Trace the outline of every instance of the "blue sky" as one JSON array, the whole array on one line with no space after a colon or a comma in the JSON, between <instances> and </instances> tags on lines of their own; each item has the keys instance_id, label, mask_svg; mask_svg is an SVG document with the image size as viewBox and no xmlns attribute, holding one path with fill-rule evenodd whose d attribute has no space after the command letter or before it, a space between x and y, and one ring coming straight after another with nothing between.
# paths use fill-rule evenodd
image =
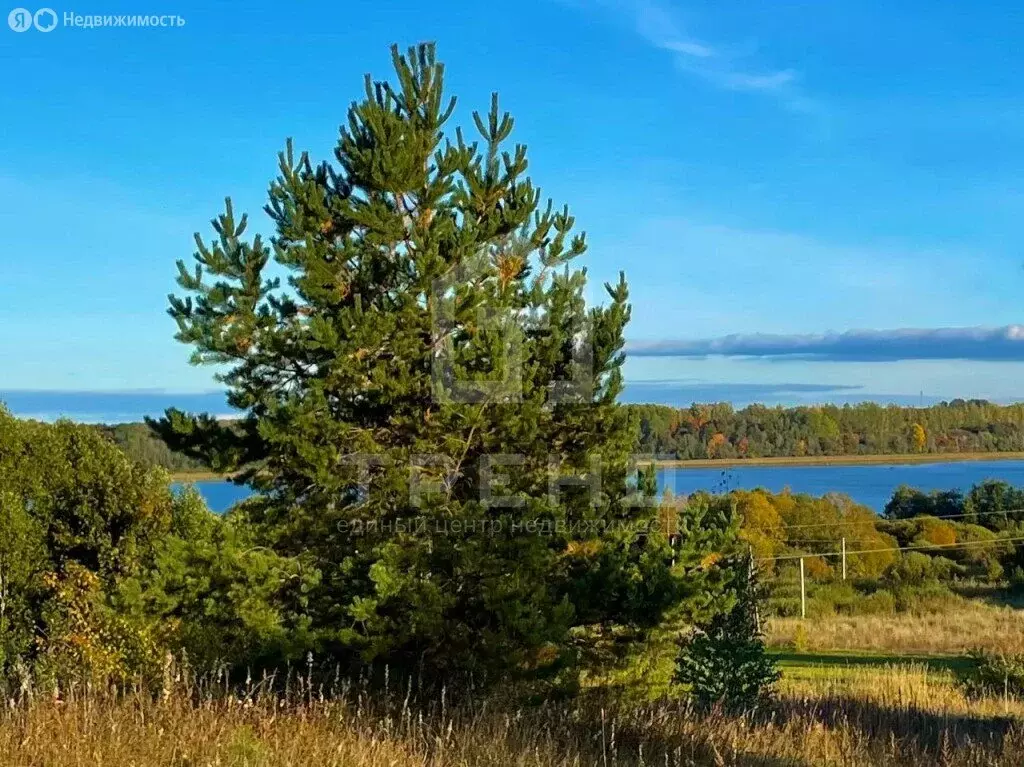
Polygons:
<instances>
[{"instance_id":1,"label":"blue sky","mask_svg":"<svg viewBox=\"0 0 1024 767\"><path fill-rule=\"evenodd\" d=\"M529 146L532 176L557 203L568 202L592 242L587 260L595 285L625 268L635 302L627 370L632 399L799 401L984 397L1009 401L1023 396L1024 348L1012 326L1022 322L1024 183L1024 11L1015 3L864 2L635 2L631 0L524 0L514 3L447 2L426 7L410 0L337 3L172 3L159 5L104 3L55 9L79 14L178 13L186 26L166 29L57 29L48 34L0 29L0 238L0 390L205 392L214 386L208 370L191 368L164 309L177 258L190 258L192 232L206 233L226 194L257 219L286 136L321 159L329 153L349 102L360 95L363 74L389 75L388 44L437 40L462 124L496 89L517 120L515 137ZM839 348L865 329L889 352L845 354Z\"/></svg>"}]
</instances>

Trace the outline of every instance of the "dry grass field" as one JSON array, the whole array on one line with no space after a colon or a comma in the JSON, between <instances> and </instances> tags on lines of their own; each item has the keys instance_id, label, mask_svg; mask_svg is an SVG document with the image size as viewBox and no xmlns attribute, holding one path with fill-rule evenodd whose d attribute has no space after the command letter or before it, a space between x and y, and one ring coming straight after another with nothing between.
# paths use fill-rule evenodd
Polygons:
<instances>
[{"instance_id":1,"label":"dry grass field","mask_svg":"<svg viewBox=\"0 0 1024 767\"><path fill-rule=\"evenodd\" d=\"M331 696L314 684L285 694L254 689L230 695L209 685L180 685L164 696L79 689L9 701L0 714L0 763L7 765L119 765L243 766L432 767L588 767L592 765L729 765L779 767L830 765L1015 765L1024 764L1024 704L996 698L971 702L959 691L950 672L923 665L841 667L784 665L786 672L773 708L750 718L698 713L680 702L666 701L618 710L591 699L525 708L444 694L418 705L413 696L373 694L356 687Z\"/></svg>"},{"instance_id":2,"label":"dry grass field","mask_svg":"<svg viewBox=\"0 0 1024 767\"><path fill-rule=\"evenodd\" d=\"M1024 653L1024 610L1002 605L994 605L971 599L955 611L923 614L902 613L894 615L831 617L802 620L798 618L771 618L766 623L765 630L769 644L775 646L799 645L801 649L820 651L837 650L870 651L891 654L912 654L921 653L947 655L963 654L973 649L982 649L1012 653Z\"/></svg>"},{"instance_id":3,"label":"dry grass field","mask_svg":"<svg viewBox=\"0 0 1024 767\"><path fill-rule=\"evenodd\" d=\"M1024 648L1024 623L1013 609L976 603L954 615L835 618L810 621L772 620L768 629L783 673L773 705L746 717L694 711L681 699L618 705L591 689L573 701L526 706L497 696L457 695L450 691L425 697L394 683L384 692L362 684L291 682L285 691L266 683L231 691L222 684L189 680L168 683L165 695L84 687L11 693L0 709L0 765L77 765L215 767L332 766L341 767L545 767L727 765L775 767L814 767L818 765L943 765L947 767L1024 764L1024 701L1006 695L967 698L955 674L970 663L962 653L978 646L1008 650ZM793 648L794 637L806 646Z\"/></svg>"}]
</instances>

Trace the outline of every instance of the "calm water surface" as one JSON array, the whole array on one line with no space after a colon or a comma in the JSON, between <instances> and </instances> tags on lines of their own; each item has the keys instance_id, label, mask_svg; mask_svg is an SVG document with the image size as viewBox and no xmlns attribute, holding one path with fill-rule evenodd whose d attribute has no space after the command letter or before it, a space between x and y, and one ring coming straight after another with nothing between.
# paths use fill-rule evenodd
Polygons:
<instances>
[{"instance_id":1,"label":"calm water surface","mask_svg":"<svg viewBox=\"0 0 1024 767\"><path fill-rule=\"evenodd\" d=\"M665 469L659 472L659 485L678 494L686 494L698 490L722 490L764 488L775 493L789 487L793 492L821 495L831 492L842 493L880 513L898 485L905 484L925 491L957 489L967 491L973 485L987 479L1000 479L1014 485L1024 485L1024 460L996 460L992 461L959 461L916 464L885 464L834 466L763 466L686 469Z\"/></svg>"},{"instance_id":2,"label":"calm water surface","mask_svg":"<svg viewBox=\"0 0 1024 767\"><path fill-rule=\"evenodd\" d=\"M761 466L717 468L671 468L659 470L659 487L670 488L675 494L687 494L699 490L718 491L761 487L776 493L788 487L794 492L822 495L831 492L841 493L880 512L898 485L905 484L927 491L959 488L966 492L972 485L987 479L1000 479L1015 485L1024 486L1024 461L1012 460L966 461L915 464L883 464L840 466ZM205 481L194 483L212 510L220 513L249 495L248 489L225 481Z\"/></svg>"},{"instance_id":3,"label":"calm water surface","mask_svg":"<svg viewBox=\"0 0 1024 767\"><path fill-rule=\"evenodd\" d=\"M225 480L214 480L212 481L201 481L192 483L204 498L210 509L218 513L223 513L236 503L250 496L251 492L247 487L239 486ZM182 487L184 483L175 483L175 487Z\"/></svg>"}]
</instances>

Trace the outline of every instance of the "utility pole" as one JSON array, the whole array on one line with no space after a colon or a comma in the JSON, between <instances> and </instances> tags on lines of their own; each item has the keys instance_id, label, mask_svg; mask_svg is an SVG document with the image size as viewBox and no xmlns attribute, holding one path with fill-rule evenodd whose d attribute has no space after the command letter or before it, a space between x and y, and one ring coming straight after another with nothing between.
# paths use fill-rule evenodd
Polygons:
<instances>
[{"instance_id":1,"label":"utility pole","mask_svg":"<svg viewBox=\"0 0 1024 767\"><path fill-rule=\"evenodd\" d=\"M847 578L847 571L846 548L846 541L844 536L842 539L842 579L845 581Z\"/></svg>"},{"instance_id":2,"label":"utility pole","mask_svg":"<svg viewBox=\"0 0 1024 767\"><path fill-rule=\"evenodd\" d=\"M753 617L758 635L761 635L761 627L757 595L754 591L755 583L755 572L756 562L753 555L752 547L748 545L748 570L747 575L748 581L747 588L752 596L751 600L753 613Z\"/></svg>"},{"instance_id":3,"label":"utility pole","mask_svg":"<svg viewBox=\"0 0 1024 767\"><path fill-rule=\"evenodd\" d=\"M806 601L804 560L802 556L799 561L800 563L800 577L801 599L801 618L806 619Z\"/></svg>"}]
</instances>

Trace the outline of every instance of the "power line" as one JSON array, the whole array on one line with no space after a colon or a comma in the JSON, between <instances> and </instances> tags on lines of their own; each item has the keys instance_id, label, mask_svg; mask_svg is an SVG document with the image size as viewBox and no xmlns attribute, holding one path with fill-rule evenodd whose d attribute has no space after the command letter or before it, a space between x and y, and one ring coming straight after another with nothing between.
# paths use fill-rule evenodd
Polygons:
<instances>
[{"instance_id":1,"label":"power line","mask_svg":"<svg viewBox=\"0 0 1024 767\"><path fill-rule=\"evenodd\" d=\"M777 542L787 545L807 545L830 544L837 544L835 537L826 539L810 539L800 540L788 539ZM842 536L846 540L848 544L867 544L876 543L879 538L853 538ZM884 535L888 537L892 537L885 533L880 532L879 536Z\"/></svg>"},{"instance_id":2,"label":"power line","mask_svg":"<svg viewBox=\"0 0 1024 767\"><path fill-rule=\"evenodd\" d=\"M926 544L846 551L846 555L866 554L920 550L948 549L952 550L983 545L993 546L1003 543L1011 543L1024 542L1024 536L1019 537L1003 538L986 541L978 541L949 544ZM839 557L843 555L841 551L829 552L806 553L759 558L758 561L773 561L796 560L811 557Z\"/></svg>"},{"instance_id":3,"label":"power line","mask_svg":"<svg viewBox=\"0 0 1024 767\"><path fill-rule=\"evenodd\" d=\"M802 524L798 525L786 525L771 527L744 527L740 528L748 531L769 532L785 532L789 530L831 527L843 527L859 525L874 525L874 520L864 519L860 520ZM941 515L931 515L923 514L912 517L891 520L878 516L880 521L895 522L917 519L953 519L971 517L982 517L990 515L1004 515L1020 513L1024 513L1024 508L1017 509L976 512L970 512Z\"/></svg>"}]
</instances>

